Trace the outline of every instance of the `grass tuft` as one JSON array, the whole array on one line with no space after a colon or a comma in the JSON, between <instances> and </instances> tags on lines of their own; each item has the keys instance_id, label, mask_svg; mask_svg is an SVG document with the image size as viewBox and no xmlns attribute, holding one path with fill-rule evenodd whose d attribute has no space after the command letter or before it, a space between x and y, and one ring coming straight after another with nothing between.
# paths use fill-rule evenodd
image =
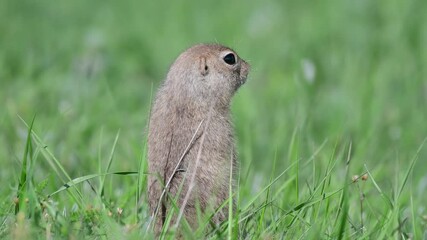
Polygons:
<instances>
[{"instance_id":1,"label":"grass tuft","mask_svg":"<svg viewBox=\"0 0 427 240\"><path fill-rule=\"evenodd\" d=\"M320 3L303 1L236 1L196 2L187 0L168 3L168 8L154 1L118 1L102 4L92 1L63 1L53 4L43 1L5 1L0 7L0 99L1 103L0 124L0 239L44 238L49 239L154 239L147 202L147 135L152 99L168 69L180 52L196 43L217 42L231 47L252 66L249 79L235 95L231 105L239 163L237 186L229 192L230 198L213 212L228 208L228 219L218 226L212 223L213 214L206 215L198 208L199 229L191 229L183 217L178 226L171 220L183 210L176 205L167 217L168 229L160 238L171 239L181 232L186 239L422 239L427 231L426 125L427 113L427 53L426 42L427 1L349 1L327 0Z\"/></svg>"}]
</instances>

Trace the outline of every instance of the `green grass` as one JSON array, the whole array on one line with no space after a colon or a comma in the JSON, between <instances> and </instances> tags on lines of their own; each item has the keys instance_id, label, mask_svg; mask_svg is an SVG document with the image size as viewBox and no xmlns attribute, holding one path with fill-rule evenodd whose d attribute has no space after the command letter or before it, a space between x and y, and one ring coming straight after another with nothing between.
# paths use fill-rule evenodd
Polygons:
<instances>
[{"instance_id":1,"label":"green grass","mask_svg":"<svg viewBox=\"0 0 427 240\"><path fill-rule=\"evenodd\" d=\"M367 1L235 1L196 2L136 1L18 1L6 0L0 2L0 179L0 239L55 239L68 238L137 239L154 237L147 228L149 220L146 197L146 129L152 97L175 57L187 47L200 42L218 42L232 47L253 66L249 79L234 98L232 110L237 135L240 164L239 186L233 196L238 208L216 232L187 231L187 237L197 239L207 233L210 238L299 239L422 239L427 237L427 148L425 141L427 134L427 18L425 1ZM353 175L368 176L367 180L352 181Z\"/></svg>"}]
</instances>

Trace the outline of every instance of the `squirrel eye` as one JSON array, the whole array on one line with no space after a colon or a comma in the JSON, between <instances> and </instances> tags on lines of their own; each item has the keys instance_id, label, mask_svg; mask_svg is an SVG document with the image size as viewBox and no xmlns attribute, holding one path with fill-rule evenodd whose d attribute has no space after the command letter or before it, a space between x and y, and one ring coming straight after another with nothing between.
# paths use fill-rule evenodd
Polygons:
<instances>
[{"instance_id":1,"label":"squirrel eye","mask_svg":"<svg viewBox=\"0 0 427 240\"><path fill-rule=\"evenodd\" d=\"M226 63L230 65L234 65L236 63L236 59L234 54L232 53L230 53L226 55L223 59Z\"/></svg>"}]
</instances>

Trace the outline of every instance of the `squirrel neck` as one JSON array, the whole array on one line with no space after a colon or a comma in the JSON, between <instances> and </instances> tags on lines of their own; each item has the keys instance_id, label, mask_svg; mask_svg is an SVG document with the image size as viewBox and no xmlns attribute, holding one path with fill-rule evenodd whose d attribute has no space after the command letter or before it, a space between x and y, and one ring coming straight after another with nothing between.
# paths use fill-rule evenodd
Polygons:
<instances>
[{"instance_id":1,"label":"squirrel neck","mask_svg":"<svg viewBox=\"0 0 427 240\"><path fill-rule=\"evenodd\" d=\"M223 97L219 97L211 95L209 96L197 95L190 91L181 89L180 94L176 94L176 91L170 90L170 94L167 94L168 98L167 101L169 104L169 106L173 106L176 108L171 110L176 112L178 116L179 115L188 115L191 117L201 118L205 118L209 116L209 114L213 114L213 116L219 116L228 117L230 112L230 100Z\"/></svg>"}]
</instances>

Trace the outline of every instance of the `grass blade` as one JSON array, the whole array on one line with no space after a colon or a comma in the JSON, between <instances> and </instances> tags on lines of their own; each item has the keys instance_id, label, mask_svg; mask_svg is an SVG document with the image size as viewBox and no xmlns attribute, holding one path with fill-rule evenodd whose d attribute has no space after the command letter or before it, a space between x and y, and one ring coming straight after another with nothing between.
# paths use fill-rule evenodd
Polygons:
<instances>
[{"instance_id":1,"label":"grass blade","mask_svg":"<svg viewBox=\"0 0 427 240\"><path fill-rule=\"evenodd\" d=\"M27 181L28 183L27 175L27 171L29 168L28 160L28 156L31 156L32 149L31 134L35 120L36 115L34 115L30 125L28 128L27 138L24 152L21 170L21 174L20 179L18 184L18 188L17 197L19 201L15 206L15 214L17 214L22 206L25 204L25 200L24 196L26 191Z\"/></svg>"},{"instance_id":2,"label":"grass blade","mask_svg":"<svg viewBox=\"0 0 427 240\"><path fill-rule=\"evenodd\" d=\"M56 191L48 195L48 198L52 197L54 195L58 194L58 193L63 191L78 184L89 180L98 177L104 177L108 175L134 175L139 173L137 172L127 171L129 172L116 172L101 174L92 174L76 178L66 183L62 186Z\"/></svg>"},{"instance_id":3,"label":"grass blade","mask_svg":"<svg viewBox=\"0 0 427 240\"><path fill-rule=\"evenodd\" d=\"M417 150L416 154L415 155L412 159L409 167L407 170L403 181L397 196L397 200L399 199L404 188L411 173L413 169L418 158L419 154L422 149L424 145L427 140L427 138L425 138Z\"/></svg>"},{"instance_id":4,"label":"grass blade","mask_svg":"<svg viewBox=\"0 0 427 240\"><path fill-rule=\"evenodd\" d=\"M105 170L105 173L108 173L111 167L115 150L118 140L120 134L120 130L119 130L116 135L112 148L110 154L107 166ZM105 174L102 174L101 177L99 191L100 189L100 197L102 198L104 195L104 188L105 178Z\"/></svg>"},{"instance_id":5,"label":"grass blade","mask_svg":"<svg viewBox=\"0 0 427 240\"><path fill-rule=\"evenodd\" d=\"M351 156L352 144L352 142L350 142L347 158L346 165L346 172L345 179L343 188L342 197L340 201L340 207L337 216L338 219L338 215L341 211L341 217L339 225L338 235L338 239L343 239L344 237L345 229L347 224L347 220L349 208L348 199L348 188L349 184L347 184L347 179L349 179L349 172Z\"/></svg>"}]
</instances>

